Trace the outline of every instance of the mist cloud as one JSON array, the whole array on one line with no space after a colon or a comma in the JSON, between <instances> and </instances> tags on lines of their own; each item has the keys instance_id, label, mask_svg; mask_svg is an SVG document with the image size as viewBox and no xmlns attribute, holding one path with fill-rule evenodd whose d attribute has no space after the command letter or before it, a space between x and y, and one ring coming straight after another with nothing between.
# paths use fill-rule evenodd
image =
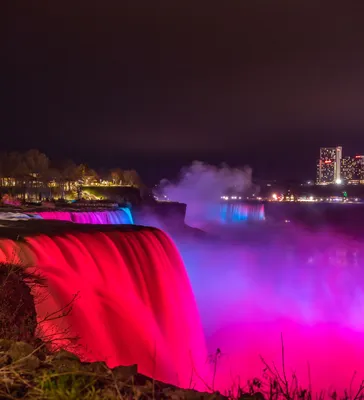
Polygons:
<instances>
[{"instance_id":1,"label":"mist cloud","mask_svg":"<svg viewBox=\"0 0 364 400\"><path fill-rule=\"evenodd\" d=\"M182 168L179 178L175 183L165 180L161 181L161 188L169 200L186 203L187 207L186 223L192 226L196 226L200 227L208 221L215 221L218 217L218 211L220 199L223 194L230 189L234 189L238 192L244 192L252 187L252 171L250 167L238 168L232 168L227 165L215 166L204 163L200 161L195 161L189 166Z\"/></svg>"}]
</instances>

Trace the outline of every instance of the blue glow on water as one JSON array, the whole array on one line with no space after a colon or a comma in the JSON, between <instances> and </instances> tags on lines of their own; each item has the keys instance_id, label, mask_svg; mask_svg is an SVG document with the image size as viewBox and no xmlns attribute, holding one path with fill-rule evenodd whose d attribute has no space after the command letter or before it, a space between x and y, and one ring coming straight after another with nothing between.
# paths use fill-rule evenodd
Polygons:
<instances>
[{"instance_id":1,"label":"blue glow on water","mask_svg":"<svg viewBox=\"0 0 364 400\"><path fill-rule=\"evenodd\" d=\"M129 221L125 223L131 224L134 224L134 222L132 214L130 209L126 207L121 207L123 208L119 208L124 211L127 216Z\"/></svg>"},{"instance_id":2,"label":"blue glow on water","mask_svg":"<svg viewBox=\"0 0 364 400\"><path fill-rule=\"evenodd\" d=\"M261 221L265 220L265 212L263 204L254 204L232 203L226 203L220 205L220 219L222 223L237 223L247 221Z\"/></svg>"}]
</instances>

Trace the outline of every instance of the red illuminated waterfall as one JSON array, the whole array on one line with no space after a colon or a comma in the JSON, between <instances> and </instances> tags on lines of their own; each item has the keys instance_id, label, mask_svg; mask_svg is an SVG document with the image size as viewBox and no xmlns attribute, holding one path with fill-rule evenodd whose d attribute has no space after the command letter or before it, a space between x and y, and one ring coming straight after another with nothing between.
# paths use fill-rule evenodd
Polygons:
<instances>
[{"instance_id":1,"label":"red illuminated waterfall","mask_svg":"<svg viewBox=\"0 0 364 400\"><path fill-rule=\"evenodd\" d=\"M47 314L60 310L79 292L71 314L63 319L46 322L42 328L44 336L69 330L68 336L79 337L81 359L92 361L105 360L109 366L137 364L140 372L156 379L186 387L190 385L191 374L194 368L201 374L206 360L206 356L203 335L194 298L183 263L172 241L159 229L144 228L125 232L115 230L76 232L52 236L40 235L26 237L25 243L0 238L0 261L14 261L14 253L24 265L32 265L46 279L49 296L37 305L38 318L42 320ZM43 297L41 291L38 287L36 295Z\"/></svg>"}]
</instances>

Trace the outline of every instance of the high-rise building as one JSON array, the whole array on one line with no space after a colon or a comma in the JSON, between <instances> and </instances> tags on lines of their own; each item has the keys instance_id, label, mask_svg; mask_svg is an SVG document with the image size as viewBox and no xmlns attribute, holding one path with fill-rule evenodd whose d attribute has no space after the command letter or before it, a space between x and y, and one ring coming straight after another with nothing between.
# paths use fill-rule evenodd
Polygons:
<instances>
[{"instance_id":1,"label":"high-rise building","mask_svg":"<svg viewBox=\"0 0 364 400\"><path fill-rule=\"evenodd\" d=\"M321 165L320 160L317 160L316 167L316 183L319 184L320 184L320 169Z\"/></svg>"},{"instance_id":2,"label":"high-rise building","mask_svg":"<svg viewBox=\"0 0 364 400\"><path fill-rule=\"evenodd\" d=\"M342 149L341 145L336 147L326 147L320 148L320 158L318 162L317 171L317 184L324 184L341 183L341 169Z\"/></svg>"},{"instance_id":3,"label":"high-rise building","mask_svg":"<svg viewBox=\"0 0 364 400\"><path fill-rule=\"evenodd\" d=\"M364 155L358 155L354 157L356 158L358 163L357 166L357 170L356 175L359 179L359 183L364 184Z\"/></svg>"},{"instance_id":4,"label":"high-rise building","mask_svg":"<svg viewBox=\"0 0 364 400\"><path fill-rule=\"evenodd\" d=\"M354 157L344 157L341 162L341 169L342 179L347 183L351 184L355 184L364 183L364 156L358 155Z\"/></svg>"},{"instance_id":5,"label":"high-rise building","mask_svg":"<svg viewBox=\"0 0 364 400\"><path fill-rule=\"evenodd\" d=\"M345 182L350 182L352 181L355 174L355 165L356 163L354 157L348 156L347 157L343 157L341 163L341 169L342 177Z\"/></svg>"}]
</instances>

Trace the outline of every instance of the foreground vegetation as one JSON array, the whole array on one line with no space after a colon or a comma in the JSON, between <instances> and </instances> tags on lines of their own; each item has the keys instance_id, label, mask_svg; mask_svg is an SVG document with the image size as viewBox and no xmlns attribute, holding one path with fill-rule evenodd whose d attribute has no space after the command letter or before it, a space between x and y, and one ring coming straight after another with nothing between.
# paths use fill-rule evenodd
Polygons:
<instances>
[{"instance_id":1,"label":"foreground vegetation","mask_svg":"<svg viewBox=\"0 0 364 400\"><path fill-rule=\"evenodd\" d=\"M13 342L9 340L0 340L0 399L43 399L66 400L133 399L152 398L177 399L223 398L217 394L202 394L192 390L186 391L154 381L138 373L136 365L125 367L121 366L110 370L103 362L87 363L81 363L77 356L64 350L51 354L42 345L34 349L30 344L22 342Z\"/></svg>"},{"instance_id":2,"label":"foreground vegetation","mask_svg":"<svg viewBox=\"0 0 364 400\"><path fill-rule=\"evenodd\" d=\"M334 400L364 400L364 381L356 393L349 392L340 397L337 393L323 393L313 396L310 389L301 388L296 376L286 377L284 365L284 348L282 340L282 372L262 359L263 379L255 379L244 385L233 384L229 393L224 396L213 390L220 354L219 350L211 358L214 371L211 384L202 380L207 392L203 393L191 389L186 390L162 383L138 373L136 365L128 366L121 366L111 369L102 362L84 363L74 354L64 349L53 352L49 350L51 341L45 342L39 339L37 333L38 324L36 319L34 299L31 294L31 285L44 285L42 279L29 273L22 267L0 263L0 399L61 400L164 399L178 400L183 399L191 400L204 399L275 400L306 400L330 398ZM63 309L59 315L60 319L72 310L72 305L67 309Z\"/></svg>"}]
</instances>

